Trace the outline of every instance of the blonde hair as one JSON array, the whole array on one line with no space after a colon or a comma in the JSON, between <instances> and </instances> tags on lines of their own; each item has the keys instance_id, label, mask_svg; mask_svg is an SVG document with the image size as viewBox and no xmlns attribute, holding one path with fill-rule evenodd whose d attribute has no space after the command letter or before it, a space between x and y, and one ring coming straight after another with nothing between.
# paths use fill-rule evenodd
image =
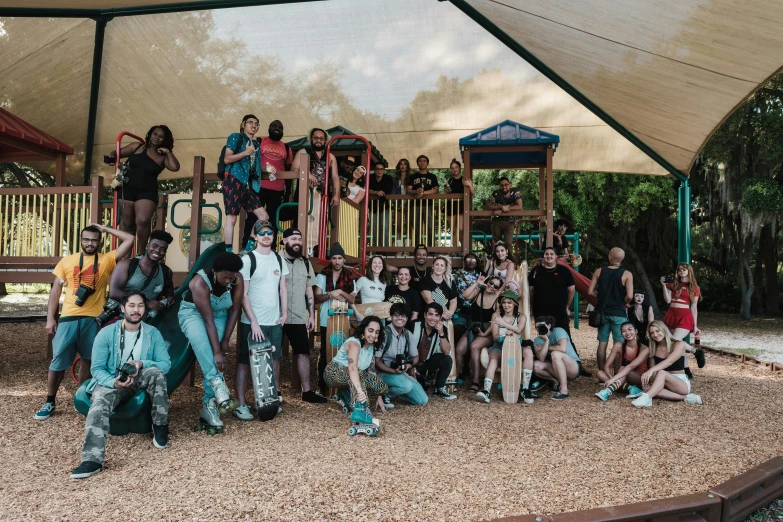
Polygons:
<instances>
[{"instance_id":1,"label":"blonde hair","mask_svg":"<svg viewBox=\"0 0 783 522\"><path fill-rule=\"evenodd\" d=\"M689 296L689 301L693 302L696 290L700 290L696 280L694 271L692 267L689 263L679 263L675 271L674 291L673 294L678 297L680 294L683 286L678 274L680 267L686 267L688 272L689 283L687 287L687 291ZM701 295L698 299L702 299Z\"/></svg>"},{"instance_id":2,"label":"blonde hair","mask_svg":"<svg viewBox=\"0 0 783 522\"><path fill-rule=\"evenodd\" d=\"M671 353L674 344L677 340L672 338L671 332L662 320L655 320L649 324L647 331L648 337L651 344L655 343L655 348L650 346L651 353L650 356L654 356L657 350L658 342L653 339L649 330L653 327L657 327L664 335L664 339L667 349L667 355Z\"/></svg>"},{"instance_id":3,"label":"blonde hair","mask_svg":"<svg viewBox=\"0 0 783 522\"><path fill-rule=\"evenodd\" d=\"M442 256L438 256L433 260L433 264L439 260L441 260L445 263L446 267L444 274L444 279L450 287L452 283L452 270L450 260L446 257Z\"/></svg>"}]
</instances>

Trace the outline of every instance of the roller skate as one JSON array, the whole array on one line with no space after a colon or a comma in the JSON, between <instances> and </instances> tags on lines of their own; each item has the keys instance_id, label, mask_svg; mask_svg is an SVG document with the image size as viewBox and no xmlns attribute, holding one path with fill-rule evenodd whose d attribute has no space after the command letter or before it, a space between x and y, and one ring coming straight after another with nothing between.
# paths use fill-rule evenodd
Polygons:
<instances>
[{"instance_id":1,"label":"roller skate","mask_svg":"<svg viewBox=\"0 0 783 522\"><path fill-rule=\"evenodd\" d=\"M359 433L374 437L381 431L381 423L380 419L373 418L367 402L357 402L354 406L350 418L352 424L348 431L349 436L353 436Z\"/></svg>"},{"instance_id":2,"label":"roller skate","mask_svg":"<svg viewBox=\"0 0 783 522\"><path fill-rule=\"evenodd\" d=\"M223 433L224 426L219 414L216 401L213 397L208 403L204 404L201 411L199 423L193 429L193 431L207 431L208 435L213 435Z\"/></svg>"},{"instance_id":3,"label":"roller skate","mask_svg":"<svg viewBox=\"0 0 783 522\"><path fill-rule=\"evenodd\" d=\"M346 389L339 389L335 395L333 396L333 400L337 401L341 407L342 413L347 414L351 411L350 406L350 392Z\"/></svg>"},{"instance_id":4,"label":"roller skate","mask_svg":"<svg viewBox=\"0 0 783 522\"><path fill-rule=\"evenodd\" d=\"M216 404L221 415L224 415L230 412L239 406L238 400L231 398L229 390L224 380L220 377L217 377L209 381L212 387L214 392Z\"/></svg>"}]
</instances>

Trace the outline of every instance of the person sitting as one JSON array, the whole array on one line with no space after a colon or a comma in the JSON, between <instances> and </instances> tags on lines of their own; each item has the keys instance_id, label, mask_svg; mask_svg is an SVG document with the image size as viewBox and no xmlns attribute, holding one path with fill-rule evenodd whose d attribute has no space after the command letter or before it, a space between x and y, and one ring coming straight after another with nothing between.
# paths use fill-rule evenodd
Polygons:
<instances>
[{"instance_id":1,"label":"person sitting","mask_svg":"<svg viewBox=\"0 0 783 522\"><path fill-rule=\"evenodd\" d=\"M481 350L491 346L493 341L492 334L492 321L497 305L503 283L500 279L494 276L486 280L482 274L476 281L465 289L462 295L467 302L471 303L468 311L470 323L470 327L465 335L461 337L457 343L456 352L457 366L458 370L462 369L468 348L470 348L472 365L472 384L469 390L473 393L479 393L480 358Z\"/></svg>"},{"instance_id":2,"label":"person sitting","mask_svg":"<svg viewBox=\"0 0 783 522\"><path fill-rule=\"evenodd\" d=\"M426 246L422 244L416 246L414 253L414 264L409 267L411 278L410 286L416 290L420 291L419 283L432 273L432 267L427 267L428 255L428 250Z\"/></svg>"},{"instance_id":3,"label":"person sitting","mask_svg":"<svg viewBox=\"0 0 783 522\"><path fill-rule=\"evenodd\" d=\"M604 387L595 395L604 402L614 393L619 389L627 390L629 395L637 397L641 394L641 376L648 370L648 360L650 351L647 345L640 343L638 331L632 322L628 322L621 324L621 331L625 341L621 343L615 343L607 359L604 369L598 372L598 379L604 382ZM614 363L620 357L620 367L613 377L611 376Z\"/></svg>"},{"instance_id":4,"label":"person sitting","mask_svg":"<svg viewBox=\"0 0 783 522\"><path fill-rule=\"evenodd\" d=\"M419 289L423 300L425 304L435 302L439 304L443 309L442 313L444 321L450 320L456 311L457 305L457 298L456 283L452 277L450 261L446 257L438 256L433 262L432 271L429 275L424 277L419 284Z\"/></svg>"},{"instance_id":5,"label":"person sitting","mask_svg":"<svg viewBox=\"0 0 783 522\"><path fill-rule=\"evenodd\" d=\"M553 247L558 257L569 257L569 244L566 235L568 227L568 222L564 219L557 219L554 225L555 230L553 233Z\"/></svg>"},{"instance_id":6,"label":"person sitting","mask_svg":"<svg viewBox=\"0 0 783 522\"><path fill-rule=\"evenodd\" d=\"M443 307L435 301L429 303L425 306L423 321L415 323L413 338L416 344L419 356L419 360L415 367L418 381L424 384L430 379L434 379L435 383L434 395L445 400L452 400L458 398L446 390L445 385L451 371L453 361L449 354L451 349L442 319Z\"/></svg>"},{"instance_id":7,"label":"person sitting","mask_svg":"<svg viewBox=\"0 0 783 522\"><path fill-rule=\"evenodd\" d=\"M385 259L379 255L375 255L370 258L365 271L365 275L355 281L353 295L360 294L360 300L361 304L379 303L384 301L386 297L386 288L391 282L391 276L387 269ZM363 317L354 306L355 317L357 322L361 322Z\"/></svg>"},{"instance_id":8,"label":"person sitting","mask_svg":"<svg viewBox=\"0 0 783 522\"><path fill-rule=\"evenodd\" d=\"M375 366L381 379L388 387L388 393L383 396L384 404L387 409L393 408L390 398L397 397L413 405L425 405L428 401L427 395L420 383L415 378L415 368L419 361L419 353L412 334L406 327L411 315L409 308L403 303L395 303L390 307L390 312L392 324L385 329L385 343L377 348L375 354Z\"/></svg>"},{"instance_id":9,"label":"person sitting","mask_svg":"<svg viewBox=\"0 0 783 522\"><path fill-rule=\"evenodd\" d=\"M655 320L653 308L648 301L644 292L639 289L635 289L633 298L630 309L628 311L628 322L633 324L637 331L639 343L649 347L649 341L647 331L650 323Z\"/></svg>"},{"instance_id":10,"label":"person sitting","mask_svg":"<svg viewBox=\"0 0 783 522\"><path fill-rule=\"evenodd\" d=\"M527 318L518 312L518 297L513 291L505 291L500 297L500 309L492 317L492 338L494 342L489 351L489 359L486 370L483 389L477 392L476 397L484 403L490 403L490 393L493 379L501 358L504 341L508 331L521 337L524 331ZM523 355L523 366L528 387L532 375L533 363L532 351L528 350Z\"/></svg>"},{"instance_id":11,"label":"person sitting","mask_svg":"<svg viewBox=\"0 0 783 522\"><path fill-rule=\"evenodd\" d=\"M347 185L347 198L358 204L361 203L365 195L364 182L366 170L363 166L359 166L351 172L351 177Z\"/></svg>"},{"instance_id":12,"label":"person sitting","mask_svg":"<svg viewBox=\"0 0 783 522\"><path fill-rule=\"evenodd\" d=\"M535 319L538 335L534 340L535 359L533 371L536 376L554 383L552 400L562 401L569 398L568 383L578 377L581 371L581 362L573 347L567 334L562 328L554 327L555 319L550 316L540 316Z\"/></svg>"},{"instance_id":13,"label":"person sitting","mask_svg":"<svg viewBox=\"0 0 783 522\"><path fill-rule=\"evenodd\" d=\"M109 286L109 299L104 307L105 312L119 318L119 303L125 295L131 292L140 292L144 294L147 301L146 310L150 318L174 303L174 294L173 273L163 262L169 246L173 240L172 236L163 230L153 230L150 236L150 241L143 255L130 259L124 259L118 263L111 275ZM117 319L108 317L100 323L104 326Z\"/></svg>"},{"instance_id":14,"label":"person sitting","mask_svg":"<svg viewBox=\"0 0 783 522\"><path fill-rule=\"evenodd\" d=\"M485 268L484 274L488 276L497 276L504 282L504 290L507 289L513 291L518 295L519 293L519 285L513 280L516 267L515 263L508 257L509 251L506 243L502 241L498 241L494 243L493 252L493 256L487 259L487 264Z\"/></svg>"},{"instance_id":15,"label":"person sitting","mask_svg":"<svg viewBox=\"0 0 783 522\"><path fill-rule=\"evenodd\" d=\"M421 297L419 292L410 286L411 278L411 272L409 267L399 267L397 274L398 285L387 285L385 292L385 301L394 304L398 303L405 304L410 312L410 317L406 326L407 330L413 331L413 322L417 320L419 315L419 311L421 308Z\"/></svg>"},{"instance_id":16,"label":"person sitting","mask_svg":"<svg viewBox=\"0 0 783 522\"><path fill-rule=\"evenodd\" d=\"M648 335L651 343L650 350L654 364L646 372L641 375L642 392L635 399L632 404L636 407L651 407L653 398L658 397L672 401L684 401L690 404L702 405L701 396L691 393L691 383L684 371L686 346L685 342L675 339L663 321L657 320L651 323L648 330Z\"/></svg>"},{"instance_id":17,"label":"person sitting","mask_svg":"<svg viewBox=\"0 0 783 522\"><path fill-rule=\"evenodd\" d=\"M465 300L463 294L465 290L476 282L481 273L477 268L478 260L477 256L473 253L468 253L463 258L463 268L454 271L454 279L456 286L458 297L458 305L457 310L452 318L452 322L454 327L455 342L460 341L465 335L470 325L470 312L471 302ZM458 368L458 372L464 372L464 368Z\"/></svg>"},{"instance_id":18,"label":"person sitting","mask_svg":"<svg viewBox=\"0 0 783 522\"><path fill-rule=\"evenodd\" d=\"M152 405L153 445L160 449L166 448L168 440L168 422L169 400L166 377L171 365L167 346L160 332L155 327L141 323L146 311L146 296L138 290L124 296L121 302L121 309L126 319L101 330L96 337L92 352L91 370L93 377L87 385L87 392L91 394L91 405L85 421L85 438L82 450L82 463L71 474L71 478L80 479L94 475L102 470L105 458L105 448L109 433L111 414L119 405L133 397L139 389L144 389L150 397Z\"/></svg>"},{"instance_id":19,"label":"person sitting","mask_svg":"<svg viewBox=\"0 0 783 522\"><path fill-rule=\"evenodd\" d=\"M324 379L329 386L339 389L349 389L351 397L350 402L352 410L351 421L370 425L374 420L369 412L369 403L374 398L379 409L385 411L381 396L388 392L388 387L385 383L371 368L376 351L385 344L385 333L380 319L375 316L367 316L358 325L353 336L347 339L329 364L324 369Z\"/></svg>"}]
</instances>

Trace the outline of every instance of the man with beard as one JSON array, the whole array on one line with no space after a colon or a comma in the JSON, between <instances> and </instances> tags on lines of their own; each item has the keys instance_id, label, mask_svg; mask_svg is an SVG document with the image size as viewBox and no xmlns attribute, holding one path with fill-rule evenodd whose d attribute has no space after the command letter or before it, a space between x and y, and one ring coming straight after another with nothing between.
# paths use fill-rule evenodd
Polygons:
<instances>
[{"instance_id":1,"label":"man with beard","mask_svg":"<svg viewBox=\"0 0 783 522\"><path fill-rule=\"evenodd\" d=\"M261 158L261 174L270 174L270 180L261 180L259 194L261 203L268 213L270 223L275 223L277 218L277 209L283 202L286 185L284 179L274 179L274 175L278 172L283 172L289 170L293 160L293 156L290 147L282 141L284 134L283 124L279 120L275 120L270 123L268 130L268 137L261 138L259 147ZM246 219L241 245L247 245L254 226L259 218L250 212ZM273 238L273 244L276 236L276 230Z\"/></svg>"},{"instance_id":2,"label":"man with beard","mask_svg":"<svg viewBox=\"0 0 783 522\"><path fill-rule=\"evenodd\" d=\"M47 400L35 415L35 420L47 420L55 410L55 398L65 370L70 368L78 352L82 360L79 373L79 381L83 382L90 377L90 363L93 345L99 326L95 319L101 314L105 301L106 286L117 263L131 251L135 238L132 234L92 223L81 231L80 238L82 251L62 258L52 272L55 277L49 297L46 329L49 334L55 336L52 340L53 357L49 367L47 382ZM100 253L104 231L122 241L117 250L104 254ZM59 324L55 318L64 286L66 290Z\"/></svg>"},{"instance_id":3,"label":"man with beard","mask_svg":"<svg viewBox=\"0 0 783 522\"><path fill-rule=\"evenodd\" d=\"M505 215L509 212L521 210L523 205L522 198L518 191L512 188L509 180L506 176L499 179L499 190L494 191L486 207L486 209L495 211L492 217L491 226L491 231L493 238L493 242L497 242L502 239L509 249L509 258L512 255L514 242L513 237L516 217Z\"/></svg>"},{"instance_id":4,"label":"man with beard","mask_svg":"<svg viewBox=\"0 0 783 522\"><path fill-rule=\"evenodd\" d=\"M339 163L340 171L339 170L340 196L343 197L348 197L348 184L352 179L353 173L356 168L356 159L352 156L340 157Z\"/></svg>"},{"instance_id":5,"label":"man with beard","mask_svg":"<svg viewBox=\"0 0 783 522\"><path fill-rule=\"evenodd\" d=\"M173 241L173 237L168 233L162 230L154 230L151 234L149 244L143 256L138 256L133 259L124 259L118 263L112 274L109 286L109 301L104 309L108 312L115 308L119 317L119 304L124 296L132 292L142 292L147 300L146 311L156 313L173 304L174 289L172 271L162 261L165 257L169 244ZM104 320L103 326L109 324Z\"/></svg>"},{"instance_id":6,"label":"man with beard","mask_svg":"<svg viewBox=\"0 0 783 522\"><path fill-rule=\"evenodd\" d=\"M315 326L314 297L313 288L316 284L316 279L311 263L302 255L302 233L296 228L289 228L283 232L284 253L283 257L288 267L288 272L285 277L288 296L288 310L286 322L283 326L283 335L288 338L292 351L292 363L296 369L301 387L302 393L301 397L303 401L311 403L324 403L328 402L326 398L312 390L310 380L310 353L309 336L313 331Z\"/></svg>"},{"instance_id":7,"label":"man with beard","mask_svg":"<svg viewBox=\"0 0 783 522\"><path fill-rule=\"evenodd\" d=\"M82 451L82 464L71 473L71 478L77 479L86 478L101 471L104 463L105 448L109 433L111 413L123 402L133 397L139 389L144 389L150 397L152 405L153 445L164 450L168 441L168 420L169 402L166 377L171 365L166 343L161 334L155 327L141 323L146 310L146 297L140 292L132 292L123 298L121 306L125 319L103 329L96 335L91 369L93 377L86 390L91 394L91 404L85 423L85 439ZM126 371L126 365L133 365L132 375Z\"/></svg>"},{"instance_id":8,"label":"man with beard","mask_svg":"<svg viewBox=\"0 0 783 522\"><path fill-rule=\"evenodd\" d=\"M427 276L431 274L432 270L431 268L426 266L428 257L428 250L426 246L420 243L416 248L414 254L414 264L409 267L411 278L410 286L417 291L419 291L419 282Z\"/></svg>"},{"instance_id":9,"label":"man with beard","mask_svg":"<svg viewBox=\"0 0 783 522\"><path fill-rule=\"evenodd\" d=\"M457 311L452 319L454 327L455 339L455 344L465 332L470 323L470 310L471 302L466 301L462 293L469 287L475 283L481 274L477 269L477 264L478 260L476 255L472 253L467 253L463 259L463 268L455 271L454 274L458 295L458 304Z\"/></svg>"}]
</instances>

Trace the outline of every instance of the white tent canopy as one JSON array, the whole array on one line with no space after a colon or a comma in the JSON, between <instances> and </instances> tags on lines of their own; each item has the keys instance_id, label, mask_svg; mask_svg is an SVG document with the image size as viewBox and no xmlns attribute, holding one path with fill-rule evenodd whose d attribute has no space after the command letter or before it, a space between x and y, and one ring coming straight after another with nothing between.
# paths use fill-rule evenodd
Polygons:
<instances>
[{"instance_id":1,"label":"white tent canopy","mask_svg":"<svg viewBox=\"0 0 783 522\"><path fill-rule=\"evenodd\" d=\"M106 24L91 171L109 173L100 161L122 129L143 135L152 124L167 124L175 135L175 150L187 174L194 155L206 156L208 166L214 165L227 135L236 130L243 114L253 112L265 124L274 119L283 120L287 140L305 135L311 127L341 125L369 138L391 163L427 153L433 167L445 167L458 153L457 139L508 118L562 137L555 159L556 169L655 174L686 172L710 134L748 95L783 65L783 53L778 28L783 18L783 5L752 0L739 7L726 0L678 5L667 2L578 2L566 0L545 3L517 0L455 0L450 3L419 0L339 0L213 9L217 2L166 2L118 0L1 1L0 16L0 105L77 149L68 179L80 182L87 135L95 21L85 17L117 15ZM221 5L268 3L233 1ZM175 12L204 6L211 9Z\"/></svg>"}]
</instances>

